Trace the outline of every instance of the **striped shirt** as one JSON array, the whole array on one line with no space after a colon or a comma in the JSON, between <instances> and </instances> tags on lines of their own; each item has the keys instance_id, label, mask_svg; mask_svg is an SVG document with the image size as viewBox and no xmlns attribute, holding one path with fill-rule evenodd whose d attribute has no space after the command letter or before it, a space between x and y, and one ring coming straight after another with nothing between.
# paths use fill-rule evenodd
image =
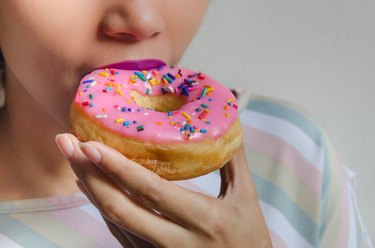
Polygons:
<instances>
[{"instance_id":1,"label":"striped shirt","mask_svg":"<svg viewBox=\"0 0 375 248\"><path fill-rule=\"evenodd\" d=\"M330 140L322 128L304 113L292 105L271 99L251 95L249 100L242 98L241 118L246 154L252 177L256 186L262 211L268 227L274 247L372 247L358 211L353 186L354 175L338 158ZM18 248L23 247L47 248L52 247L120 247L119 243L112 237L99 213L81 193L69 196L61 196L4 202L0 202L0 247ZM217 171L204 176L175 183L187 188L214 196L218 195L220 187L220 175Z\"/></svg>"}]
</instances>

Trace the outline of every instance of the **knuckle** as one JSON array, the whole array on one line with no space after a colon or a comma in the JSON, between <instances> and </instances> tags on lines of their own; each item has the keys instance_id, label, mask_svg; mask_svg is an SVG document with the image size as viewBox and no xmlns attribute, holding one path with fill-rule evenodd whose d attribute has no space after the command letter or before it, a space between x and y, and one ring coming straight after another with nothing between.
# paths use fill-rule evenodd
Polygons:
<instances>
[{"instance_id":1,"label":"knuckle","mask_svg":"<svg viewBox=\"0 0 375 248\"><path fill-rule=\"evenodd\" d=\"M138 195L139 198L142 203L149 205L157 205L160 201L161 197L161 190L160 188L161 186L158 180L148 180L150 181L145 184L146 186L141 189Z\"/></svg>"},{"instance_id":2,"label":"knuckle","mask_svg":"<svg viewBox=\"0 0 375 248\"><path fill-rule=\"evenodd\" d=\"M226 215L223 211L225 211L221 208L215 207L211 209L210 210L206 217L204 222L204 226L201 227L205 236L206 236L211 239L214 239L219 236L225 234L226 223L225 219L224 219Z\"/></svg>"},{"instance_id":3,"label":"knuckle","mask_svg":"<svg viewBox=\"0 0 375 248\"><path fill-rule=\"evenodd\" d=\"M115 202L111 201L104 203L100 206L99 207L104 217L112 222L117 223L122 223L125 221L126 215L125 216L126 211L123 211L123 209L120 205Z\"/></svg>"}]
</instances>

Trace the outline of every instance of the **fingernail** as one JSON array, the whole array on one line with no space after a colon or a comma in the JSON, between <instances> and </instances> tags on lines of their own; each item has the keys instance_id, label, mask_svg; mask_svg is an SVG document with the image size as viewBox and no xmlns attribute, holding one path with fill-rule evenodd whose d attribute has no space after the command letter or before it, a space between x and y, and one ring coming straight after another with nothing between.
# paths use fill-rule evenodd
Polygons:
<instances>
[{"instance_id":1,"label":"fingernail","mask_svg":"<svg viewBox=\"0 0 375 248\"><path fill-rule=\"evenodd\" d=\"M56 134L55 141L56 143L63 155L68 159L73 155L74 149L73 145L71 141L66 135L62 134L58 134L57 136Z\"/></svg>"},{"instance_id":2,"label":"fingernail","mask_svg":"<svg viewBox=\"0 0 375 248\"><path fill-rule=\"evenodd\" d=\"M89 160L95 163L99 163L101 161L101 157L102 157L98 150L93 146L88 143L79 142L79 146L81 150L86 156Z\"/></svg>"}]
</instances>

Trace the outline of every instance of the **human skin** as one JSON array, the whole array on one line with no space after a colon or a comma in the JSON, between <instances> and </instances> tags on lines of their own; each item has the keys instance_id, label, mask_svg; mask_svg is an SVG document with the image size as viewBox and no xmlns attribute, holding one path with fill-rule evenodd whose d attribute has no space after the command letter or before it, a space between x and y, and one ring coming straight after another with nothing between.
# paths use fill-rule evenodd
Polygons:
<instances>
[{"instance_id":1,"label":"human skin","mask_svg":"<svg viewBox=\"0 0 375 248\"><path fill-rule=\"evenodd\" d=\"M78 146L78 140L74 136L67 134L57 136L56 141L64 156L60 154L54 143L54 135L67 131L66 123L69 107L80 78L89 71L100 66L127 59L158 58L170 64L176 64L196 32L205 12L207 2L203 0L126 0L83 0L79 1L67 0L44 1L38 0L2 0L0 4L0 47L5 59L7 100L5 109L0 110L0 169L4 179L0 183L0 200L9 200L70 194L78 190L74 178L79 177L79 187L102 213L112 233L122 244L166 246L193 244L206 247L233 246L238 247L253 244L258 247L270 245L269 238L257 200L256 192L247 170L247 165L242 149L222 171L223 181L222 195L217 199L199 195L166 181L102 144L91 142ZM134 215L118 211L116 203L125 204ZM155 220L157 232L146 228L147 220ZM176 194L191 201L177 201L170 196ZM204 213L207 219L198 223L196 221L199 213ZM116 173L124 167L132 167L128 174ZM160 210L161 215L149 212L150 208ZM184 232L187 223L192 228L190 232ZM135 194L128 196L120 187ZM144 180L132 180L136 175ZM64 157L68 159L74 174ZM147 191L155 193L152 198ZM232 227L241 227L239 232ZM140 237L133 236L129 231Z\"/></svg>"}]
</instances>

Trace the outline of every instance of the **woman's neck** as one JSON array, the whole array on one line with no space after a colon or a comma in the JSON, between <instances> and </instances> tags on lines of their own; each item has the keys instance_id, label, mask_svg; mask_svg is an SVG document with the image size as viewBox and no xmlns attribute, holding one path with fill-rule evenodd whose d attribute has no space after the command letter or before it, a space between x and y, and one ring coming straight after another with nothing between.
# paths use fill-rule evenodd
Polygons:
<instances>
[{"instance_id":1,"label":"woman's neck","mask_svg":"<svg viewBox=\"0 0 375 248\"><path fill-rule=\"evenodd\" d=\"M0 110L0 175L2 179L0 182L0 200L13 200L17 199L41 197L55 195L66 195L78 191L74 181L75 177L67 162L59 152L54 140L56 134L62 132L66 131L62 126L39 107L37 102L29 96L23 86L18 83L16 79L9 75L6 86L7 98L5 108Z\"/></svg>"}]
</instances>

